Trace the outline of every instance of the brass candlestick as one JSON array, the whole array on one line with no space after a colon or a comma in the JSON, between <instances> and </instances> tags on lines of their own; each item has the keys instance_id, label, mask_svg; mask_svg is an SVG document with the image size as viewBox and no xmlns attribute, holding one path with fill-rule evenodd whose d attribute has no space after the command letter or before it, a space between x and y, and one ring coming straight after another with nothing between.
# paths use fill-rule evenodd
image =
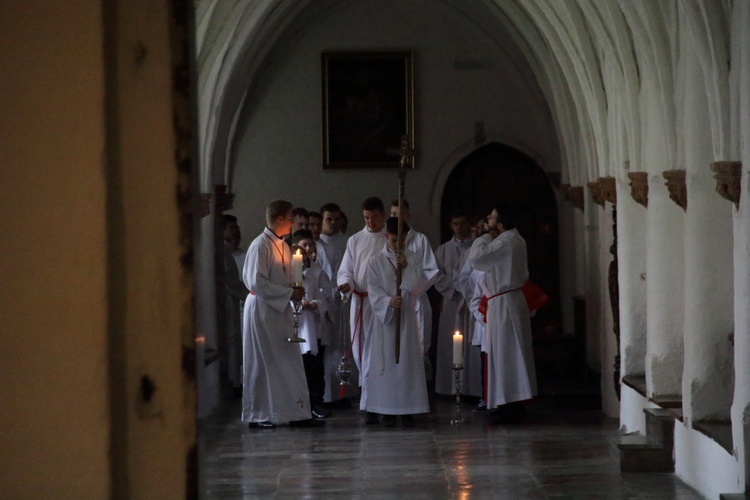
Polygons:
<instances>
[{"instance_id":1,"label":"brass candlestick","mask_svg":"<svg viewBox=\"0 0 750 500\"><path fill-rule=\"evenodd\" d=\"M293 317L294 319L293 336L286 339L287 342L296 343L302 343L307 341L299 336L299 316L302 310L302 300L297 301L293 301ZM296 289L303 288L303 284L299 282L295 282L293 286Z\"/></svg>"},{"instance_id":2,"label":"brass candlestick","mask_svg":"<svg viewBox=\"0 0 750 500\"><path fill-rule=\"evenodd\" d=\"M466 423L467 419L463 418L461 408L461 372L463 369L463 364L453 364L453 369L455 374L456 394L456 400L455 409L456 417L449 422L454 425L457 424Z\"/></svg>"}]
</instances>

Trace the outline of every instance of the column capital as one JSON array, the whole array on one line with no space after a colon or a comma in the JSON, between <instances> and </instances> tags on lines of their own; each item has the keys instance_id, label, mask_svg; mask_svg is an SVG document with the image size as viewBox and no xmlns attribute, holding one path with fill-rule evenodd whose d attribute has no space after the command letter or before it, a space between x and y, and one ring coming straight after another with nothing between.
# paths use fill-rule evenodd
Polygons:
<instances>
[{"instance_id":1,"label":"column capital","mask_svg":"<svg viewBox=\"0 0 750 500\"><path fill-rule=\"evenodd\" d=\"M582 211L584 210L584 205L583 186L572 186L569 184L562 184L560 188L563 194L565 200L569 202L576 208Z\"/></svg>"},{"instance_id":2,"label":"column capital","mask_svg":"<svg viewBox=\"0 0 750 500\"><path fill-rule=\"evenodd\" d=\"M738 161L719 161L710 163L710 169L715 173L714 178L716 181L716 190L719 195L728 200L734 203L736 209L739 210L739 205L741 193L741 188L742 162Z\"/></svg>"},{"instance_id":3,"label":"column capital","mask_svg":"<svg viewBox=\"0 0 750 500\"><path fill-rule=\"evenodd\" d=\"M631 194L632 198L638 203L647 208L648 206L648 193L649 189L648 182L648 172L629 172L628 176L630 180Z\"/></svg>"},{"instance_id":4,"label":"column capital","mask_svg":"<svg viewBox=\"0 0 750 500\"><path fill-rule=\"evenodd\" d=\"M215 199L215 205L217 212L225 211L233 208L234 194L228 191L228 186L224 185L216 185L214 189Z\"/></svg>"},{"instance_id":5,"label":"column capital","mask_svg":"<svg viewBox=\"0 0 750 500\"><path fill-rule=\"evenodd\" d=\"M601 187L598 181L592 181L587 183L587 186L590 192L592 198L594 202L602 207L604 207L605 200L603 196Z\"/></svg>"},{"instance_id":6,"label":"column capital","mask_svg":"<svg viewBox=\"0 0 750 500\"><path fill-rule=\"evenodd\" d=\"M604 201L610 202L611 204L616 205L617 201L616 184L616 179L613 177L600 177L598 181L601 194Z\"/></svg>"},{"instance_id":7,"label":"column capital","mask_svg":"<svg viewBox=\"0 0 750 500\"><path fill-rule=\"evenodd\" d=\"M686 171L683 169L678 169L676 170L668 170L661 173L666 180L665 184L668 189L670 198L686 212L688 202L687 198L686 181Z\"/></svg>"}]
</instances>

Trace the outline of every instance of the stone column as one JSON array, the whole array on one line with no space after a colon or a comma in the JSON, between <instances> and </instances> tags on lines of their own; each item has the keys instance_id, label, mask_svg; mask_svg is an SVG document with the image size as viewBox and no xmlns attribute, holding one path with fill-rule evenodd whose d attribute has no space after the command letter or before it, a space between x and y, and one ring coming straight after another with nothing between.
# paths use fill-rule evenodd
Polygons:
<instances>
[{"instance_id":1,"label":"stone column","mask_svg":"<svg viewBox=\"0 0 750 500\"><path fill-rule=\"evenodd\" d=\"M584 212L585 230L585 248L586 252L585 269L586 317L586 352L587 366L596 373L602 373L601 358L601 344L604 333L602 326L602 286L601 279L606 276L606 269L602 267L600 260L600 228L601 208L605 204L598 187L598 181L587 182L588 195L586 199Z\"/></svg>"},{"instance_id":2,"label":"stone column","mask_svg":"<svg viewBox=\"0 0 750 500\"><path fill-rule=\"evenodd\" d=\"M644 172L631 172L627 175L630 181L629 185L621 181L617 183L618 197L618 233L625 236L618 238L620 306L621 356L621 372L623 376L645 374L646 342L646 258L646 228L644 222L646 218L646 209L648 202L648 174Z\"/></svg>"},{"instance_id":3,"label":"stone column","mask_svg":"<svg viewBox=\"0 0 750 500\"><path fill-rule=\"evenodd\" d=\"M734 218L734 301L735 335L734 340L735 358L735 383L734 400L731 413L732 417L733 441L744 477L745 492L750 494L750 361L750 293L750 208L747 202L747 194L750 187L750 174L747 168L750 163L750 88L750 35L746 28L750 22L750 2L739 2L734 5L733 23L739 36L736 43L740 47L737 64L740 73L737 89L740 104L739 115L740 140L745 146L741 152L742 165L745 165L741 174L741 189L745 194L745 202L740 204L738 213Z\"/></svg>"},{"instance_id":4,"label":"stone column","mask_svg":"<svg viewBox=\"0 0 750 500\"><path fill-rule=\"evenodd\" d=\"M649 174L648 209L646 215L646 239L648 243L646 252L647 330L646 380L649 397L680 397L683 364L684 264L683 236L684 226L684 210L670 199L670 193L665 187L664 175Z\"/></svg>"},{"instance_id":5,"label":"stone column","mask_svg":"<svg viewBox=\"0 0 750 500\"><path fill-rule=\"evenodd\" d=\"M686 420L697 421L703 420L728 421L733 391L734 378L732 344L734 324L732 243L733 239L732 214L734 207L715 194L715 183L706 163L699 165L690 159L705 159L706 154L696 153L688 158L688 174L687 191L691 206L686 214L685 231L685 325L684 332L685 360L683 378L683 408ZM694 138L687 143L699 144L698 138Z\"/></svg>"},{"instance_id":6,"label":"stone column","mask_svg":"<svg viewBox=\"0 0 750 500\"><path fill-rule=\"evenodd\" d=\"M733 361L731 341L733 330L733 278L732 245L733 239L732 216L734 207L715 193L716 184L710 166L715 151L705 85L700 81L704 74L694 54L689 51L684 54L684 99L686 103L682 126L686 175L685 189L689 205L685 217L684 253L685 257L684 364L682 391L685 422L704 421L728 421L733 391Z\"/></svg>"}]
</instances>

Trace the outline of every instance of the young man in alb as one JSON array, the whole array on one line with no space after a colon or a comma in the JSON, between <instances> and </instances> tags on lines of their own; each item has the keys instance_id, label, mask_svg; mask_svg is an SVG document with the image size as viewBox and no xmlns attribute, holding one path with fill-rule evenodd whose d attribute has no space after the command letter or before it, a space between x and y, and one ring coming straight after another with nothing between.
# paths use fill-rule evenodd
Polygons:
<instances>
[{"instance_id":1,"label":"young man in alb","mask_svg":"<svg viewBox=\"0 0 750 500\"><path fill-rule=\"evenodd\" d=\"M400 415L403 427L411 427L415 424L413 415L430 412L417 313L418 299L429 285L429 280L423 269L420 255L403 248L403 242L398 240L399 219L392 217L387 220L385 238L388 244L368 262L368 294L372 310L371 326L365 355L368 359L367 368L363 375L360 408L371 414L381 414L383 425L390 427L396 425L396 417ZM395 358L396 346L395 323L400 315L400 350L398 364ZM402 268L401 294L397 295L396 276L398 266ZM408 233L408 225L402 221L402 234Z\"/></svg>"}]
</instances>

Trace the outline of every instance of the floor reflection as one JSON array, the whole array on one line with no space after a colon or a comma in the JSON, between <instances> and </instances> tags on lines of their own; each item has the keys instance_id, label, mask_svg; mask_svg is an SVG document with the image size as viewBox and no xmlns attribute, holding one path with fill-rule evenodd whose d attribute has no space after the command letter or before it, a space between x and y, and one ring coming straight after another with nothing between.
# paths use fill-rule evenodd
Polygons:
<instances>
[{"instance_id":1,"label":"floor reflection","mask_svg":"<svg viewBox=\"0 0 750 500\"><path fill-rule=\"evenodd\" d=\"M488 425L485 417L472 414L466 406L463 413L468 423L451 425L450 420L455 417L454 402L449 399L438 399L431 414L418 416L416 428L363 427L360 412L354 409L337 410L324 427L299 429L284 427L268 430L250 430L239 421L240 406L238 401L226 402L216 415L200 422L200 448L201 490L203 498L424 498L435 499L506 498L533 499L560 498L697 499L701 497L672 474L619 474L618 426L615 420L605 418L598 412L558 411L548 402L540 401L528 406L527 420L522 424L502 427Z\"/></svg>"}]
</instances>

